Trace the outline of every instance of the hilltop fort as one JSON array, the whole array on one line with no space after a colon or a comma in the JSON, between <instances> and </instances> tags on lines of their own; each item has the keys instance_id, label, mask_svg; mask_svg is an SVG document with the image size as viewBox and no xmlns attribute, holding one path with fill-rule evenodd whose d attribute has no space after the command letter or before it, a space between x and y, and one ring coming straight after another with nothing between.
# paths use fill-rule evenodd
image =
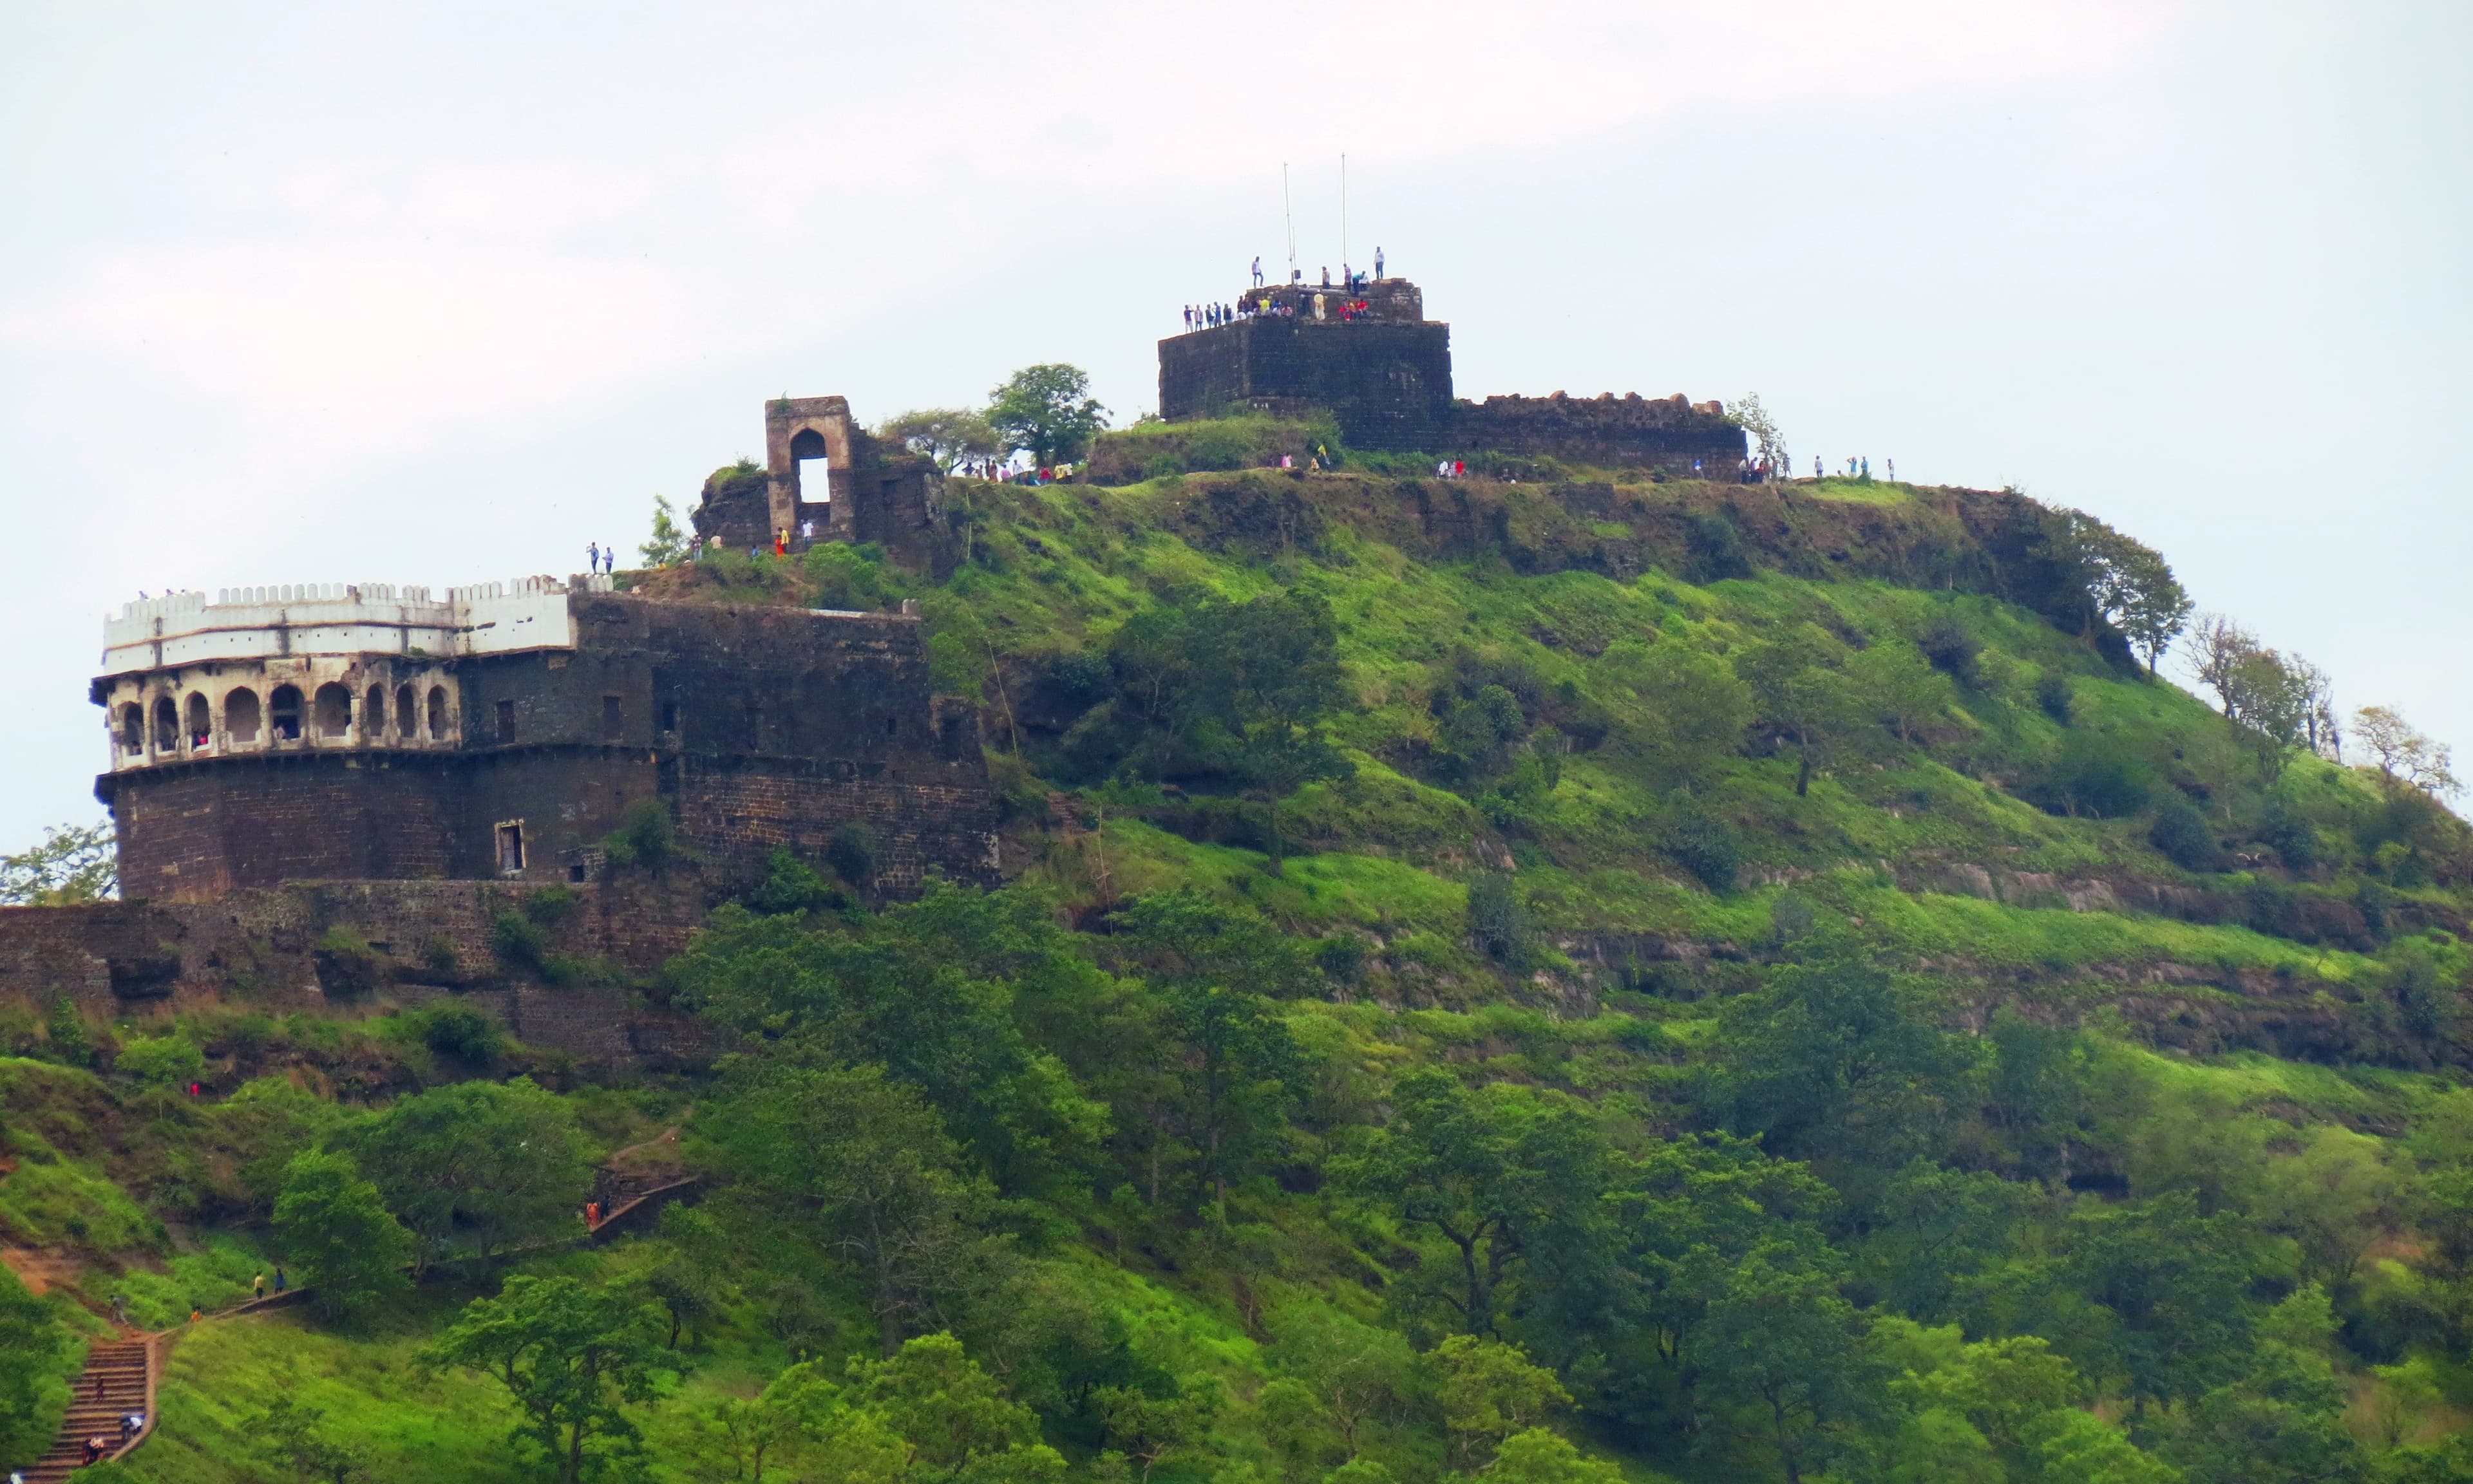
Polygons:
<instances>
[{"instance_id":1,"label":"hilltop fort","mask_svg":"<svg viewBox=\"0 0 2473 1484\"><path fill-rule=\"evenodd\" d=\"M804 861L837 849L857 888L877 898L914 896L931 874L989 884L999 874L998 807L980 745L981 701L937 696L916 602L868 611L793 607L683 585L587 573L432 589L370 583L280 585L144 599L108 617L90 696L104 719L108 761L95 787L116 830L124 901L0 914L0 989L108 1016L134 1001L269 980L319 994L384 982L396 993L474 993L530 1040L598 1057L653 1055L691 1030L509 960L507 918L530 911L543 943L523 954L643 977L680 948L710 904L747 890L783 851ZM1161 409L1171 425L1233 414L1331 418L1353 448L1534 456L1665 478L1738 481L1745 472L1743 433L1717 405L1675 398L1454 397L1448 324L1427 319L1416 284L1386 277L1346 292L1293 286L1249 293L1241 314L1159 344ZM763 408L765 460L718 469L692 515L697 542L728 555L848 542L932 581L959 561L945 475L934 462L868 434L842 396L775 398ZM1512 527L1459 499L1448 520L1415 489L1402 490L1429 534L1457 518L1478 542L1509 540ZM665 844L660 872L613 872L612 850L648 827ZM1594 485L1554 496L1594 510L1607 497Z\"/></svg>"}]
</instances>

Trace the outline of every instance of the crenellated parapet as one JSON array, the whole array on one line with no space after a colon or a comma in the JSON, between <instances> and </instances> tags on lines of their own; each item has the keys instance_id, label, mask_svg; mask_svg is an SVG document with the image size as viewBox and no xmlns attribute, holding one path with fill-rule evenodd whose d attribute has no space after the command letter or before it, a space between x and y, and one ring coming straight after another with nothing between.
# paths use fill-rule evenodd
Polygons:
<instances>
[{"instance_id":1,"label":"crenellated parapet","mask_svg":"<svg viewBox=\"0 0 2473 1484\"><path fill-rule=\"evenodd\" d=\"M105 622L105 655L91 698L106 709L113 773L238 754L351 750L435 751L462 746L463 706L451 669L458 658L576 647L569 594L611 590L608 575L538 577L447 588L441 599L425 587L374 584L282 585L180 593L132 602Z\"/></svg>"}]
</instances>

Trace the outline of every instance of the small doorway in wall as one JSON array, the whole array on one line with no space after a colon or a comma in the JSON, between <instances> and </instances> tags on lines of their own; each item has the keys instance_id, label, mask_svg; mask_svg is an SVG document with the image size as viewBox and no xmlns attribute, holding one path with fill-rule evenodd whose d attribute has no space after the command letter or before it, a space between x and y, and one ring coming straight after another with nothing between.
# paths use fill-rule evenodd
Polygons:
<instances>
[{"instance_id":1,"label":"small doorway in wall","mask_svg":"<svg viewBox=\"0 0 2473 1484\"><path fill-rule=\"evenodd\" d=\"M269 709L271 730L275 740L281 742L299 741L300 735L302 697L296 685L284 684L275 688L271 695Z\"/></svg>"},{"instance_id":2,"label":"small doorway in wall","mask_svg":"<svg viewBox=\"0 0 2473 1484\"><path fill-rule=\"evenodd\" d=\"M519 874L525 868L525 845L523 835L523 821L500 822L495 828L497 862L500 873L507 875Z\"/></svg>"},{"instance_id":3,"label":"small doorway in wall","mask_svg":"<svg viewBox=\"0 0 2473 1484\"><path fill-rule=\"evenodd\" d=\"M203 693L193 692L187 697L184 707L184 729L192 751L203 751L209 748L212 738L210 705Z\"/></svg>"}]
</instances>

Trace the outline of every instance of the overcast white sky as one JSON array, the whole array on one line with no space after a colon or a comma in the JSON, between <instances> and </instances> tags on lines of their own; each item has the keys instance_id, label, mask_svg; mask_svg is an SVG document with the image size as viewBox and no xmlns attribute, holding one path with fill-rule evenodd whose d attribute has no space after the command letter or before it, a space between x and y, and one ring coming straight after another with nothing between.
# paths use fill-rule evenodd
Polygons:
<instances>
[{"instance_id":1,"label":"overcast white sky","mask_svg":"<svg viewBox=\"0 0 2473 1484\"><path fill-rule=\"evenodd\" d=\"M1122 419L1155 404L1153 344L1189 299L1233 299L1248 258L1282 256L1281 161L1291 162L1303 267L1340 264L1336 156L1350 156L1349 248L1361 264L1377 243L1453 327L1459 393L1762 395L1798 457L1895 459L1902 477L1999 487L2086 508L2166 551L2197 596L2332 670L2344 706L2389 702L2449 739L2473 743L2473 687L2464 669L2467 440L2473 7L2457 4L1698 3L1216 7L1161 4L183 6L17 0L0 9L0 693L9 696L0 850L59 821L91 819L102 723L84 696L105 611L140 590L318 580L452 584L578 567L586 541L640 542L655 491L686 504L710 467L759 447L763 397L841 393L870 420L914 405L972 402L1017 365L1072 360Z\"/></svg>"}]
</instances>

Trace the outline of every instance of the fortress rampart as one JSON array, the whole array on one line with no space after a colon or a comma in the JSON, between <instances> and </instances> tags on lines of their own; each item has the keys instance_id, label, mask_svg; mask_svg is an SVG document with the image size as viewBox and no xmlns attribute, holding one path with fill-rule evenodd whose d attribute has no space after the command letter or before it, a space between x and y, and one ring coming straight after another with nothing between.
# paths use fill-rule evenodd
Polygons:
<instances>
[{"instance_id":1,"label":"fortress rampart","mask_svg":"<svg viewBox=\"0 0 2473 1484\"><path fill-rule=\"evenodd\" d=\"M934 868L970 880L989 874L992 815L972 714L932 701L917 616L654 602L613 592L609 578L534 579L448 590L444 601L376 586L226 590L214 604L193 593L131 606L107 624L105 662L91 696L106 711L111 764L96 785L117 826L127 896L194 901L300 879L453 878L578 882L592 879L601 841L642 801L658 802L688 844L725 875L756 873L774 845L819 853L837 829L855 825L878 841L876 891L906 895Z\"/></svg>"},{"instance_id":2,"label":"fortress rampart","mask_svg":"<svg viewBox=\"0 0 2473 1484\"><path fill-rule=\"evenodd\" d=\"M1160 413L1169 422L1217 417L1238 408L1293 417L1327 410L1350 445L1369 449L1463 455L1487 451L1553 458L1596 467L1654 468L1678 477L1738 478L1747 452L1745 436L1716 402L1693 404L1684 398L1488 396L1482 403L1453 397L1449 323L1425 320L1422 292L1405 279L1385 278L1350 290L1293 285L1246 291L1236 319L1159 341Z\"/></svg>"}]
</instances>

